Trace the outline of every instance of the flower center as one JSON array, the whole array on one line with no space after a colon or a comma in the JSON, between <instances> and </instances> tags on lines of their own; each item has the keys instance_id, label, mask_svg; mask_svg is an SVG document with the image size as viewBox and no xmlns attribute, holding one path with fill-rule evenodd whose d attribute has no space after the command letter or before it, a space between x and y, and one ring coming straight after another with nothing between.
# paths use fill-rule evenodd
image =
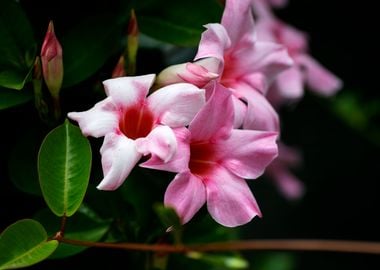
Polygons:
<instances>
[{"instance_id":1,"label":"flower center","mask_svg":"<svg viewBox=\"0 0 380 270\"><path fill-rule=\"evenodd\" d=\"M154 118L152 113L147 106L139 104L128 108L125 110L120 122L119 125L120 130L130 139L135 139L145 137L149 134L153 127L154 123Z\"/></svg>"},{"instance_id":2,"label":"flower center","mask_svg":"<svg viewBox=\"0 0 380 270\"><path fill-rule=\"evenodd\" d=\"M214 168L217 163L214 144L207 142L192 142L190 145L190 158L189 167L190 171L194 174L200 175L204 175L210 172Z\"/></svg>"}]
</instances>

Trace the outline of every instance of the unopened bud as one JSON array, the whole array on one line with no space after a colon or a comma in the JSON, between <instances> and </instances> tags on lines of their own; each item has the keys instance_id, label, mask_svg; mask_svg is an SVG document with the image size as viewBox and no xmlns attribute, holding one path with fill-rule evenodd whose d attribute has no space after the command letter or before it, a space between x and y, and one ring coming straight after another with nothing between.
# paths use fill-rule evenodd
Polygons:
<instances>
[{"instance_id":1,"label":"unopened bud","mask_svg":"<svg viewBox=\"0 0 380 270\"><path fill-rule=\"evenodd\" d=\"M127 74L130 75L134 75L136 68L136 61L138 46L138 39L139 31L138 27L137 20L134 10L132 8L128 27L127 40L127 49L128 63L128 67Z\"/></svg>"},{"instance_id":2,"label":"unopened bud","mask_svg":"<svg viewBox=\"0 0 380 270\"><path fill-rule=\"evenodd\" d=\"M112 73L112 78L121 77L126 76L125 65L125 59L123 55L121 55Z\"/></svg>"},{"instance_id":3,"label":"unopened bud","mask_svg":"<svg viewBox=\"0 0 380 270\"><path fill-rule=\"evenodd\" d=\"M56 98L59 94L63 79L63 67L62 52L62 48L60 44L55 35L54 30L53 22L50 20L47 32L44 39L41 51L41 57L42 69L43 77L48 88L52 96Z\"/></svg>"}]
</instances>

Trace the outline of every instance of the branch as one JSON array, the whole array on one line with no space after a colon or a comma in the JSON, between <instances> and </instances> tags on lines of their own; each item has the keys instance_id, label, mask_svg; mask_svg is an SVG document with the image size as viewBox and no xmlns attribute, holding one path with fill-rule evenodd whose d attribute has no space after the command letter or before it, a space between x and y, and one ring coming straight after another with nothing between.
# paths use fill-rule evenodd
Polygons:
<instances>
[{"instance_id":1,"label":"branch","mask_svg":"<svg viewBox=\"0 0 380 270\"><path fill-rule=\"evenodd\" d=\"M376 242L353 241L341 240L292 240L252 240L242 241L220 242L200 244L178 245L152 244L130 243L111 243L93 242L62 238L60 242L73 245L117 249L140 251L145 251L173 253L186 253L192 251L202 252L221 251L265 250L288 251L313 251L330 252L353 253L380 254L380 243Z\"/></svg>"}]
</instances>

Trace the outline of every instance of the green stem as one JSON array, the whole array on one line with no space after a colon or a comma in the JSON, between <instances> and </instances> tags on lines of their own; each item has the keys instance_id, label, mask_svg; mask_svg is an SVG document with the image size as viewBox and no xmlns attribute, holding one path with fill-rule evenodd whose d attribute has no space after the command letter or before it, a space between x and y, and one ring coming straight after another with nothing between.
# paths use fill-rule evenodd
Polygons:
<instances>
[{"instance_id":1,"label":"green stem","mask_svg":"<svg viewBox=\"0 0 380 270\"><path fill-rule=\"evenodd\" d=\"M200 252L231 251L254 250L299 251L311 251L330 252L353 253L380 254L380 243L376 242L355 241L341 240L307 240L309 239L299 240L292 239L286 240L255 240L239 241L221 242L200 244L182 245L151 244L129 243L111 243L93 242L62 238L60 242L73 245L104 248L119 249L150 252L183 253L194 251Z\"/></svg>"}]
</instances>

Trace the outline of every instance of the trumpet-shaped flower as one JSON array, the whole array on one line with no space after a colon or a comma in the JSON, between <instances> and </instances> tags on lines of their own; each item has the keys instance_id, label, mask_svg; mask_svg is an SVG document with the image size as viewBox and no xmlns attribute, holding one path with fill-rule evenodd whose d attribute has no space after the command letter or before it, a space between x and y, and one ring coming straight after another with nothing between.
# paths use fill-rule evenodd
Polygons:
<instances>
[{"instance_id":1,"label":"trumpet-shaped flower","mask_svg":"<svg viewBox=\"0 0 380 270\"><path fill-rule=\"evenodd\" d=\"M251 4L249 0L243 0L237 1L227 0L221 23L206 24L207 30L203 33L193 65L182 65L162 71L158 77L158 82L162 84L183 81L197 84L207 82L218 76L218 81L233 92L235 115L235 126L237 127L249 122L251 126L244 126L244 128L250 128L262 130L278 130L278 116L264 96L270 84L279 73L291 66L292 62L283 46L270 42L261 42L256 40L253 17L251 13ZM194 65L199 66L199 72L194 75Z\"/></svg>"},{"instance_id":2,"label":"trumpet-shaped flower","mask_svg":"<svg viewBox=\"0 0 380 270\"><path fill-rule=\"evenodd\" d=\"M226 91L224 87L216 83L211 83L211 95L206 104L193 119L188 128L175 129L178 145L178 150L174 157L169 162L165 163L155 157L140 165L144 167L169 171L178 173L168 187L165 194L165 205L175 208L183 223L188 222L203 205L207 202L208 211L217 222L225 226L232 227L247 223L256 215L261 216L261 212L249 187L244 179L255 179L263 173L266 167L277 155L276 132L271 132L233 129L234 110L230 91Z\"/></svg>"},{"instance_id":3,"label":"trumpet-shaped flower","mask_svg":"<svg viewBox=\"0 0 380 270\"><path fill-rule=\"evenodd\" d=\"M85 112L69 112L68 117L78 122L84 136L104 137L104 141L100 151L102 158L102 165L104 178L97 187L102 190L114 190L120 186L143 155L150 155L164 162L168 162L176 152L177 146L175 135L172 129L188 125L194 116L205 103L204 90L190 84L183 83L175 84L165 87L146 97L156 75L150 75L131 77L122 77L103 81L107 97Z\"/></svg>"},{"instance_id":4,"label":"trumpet-shaped flower","mask_svg":"<svg viewBox=\"0 0 380 270\"><path fill-rule=\"evenodd\" d=\"M265 1L261 0L253 0L253 9L257 16L257 34L259 40L276 42L285 46L294 62L294 66L280 74L272 85L270 91L270 98L275 104L288 100L298 99L302 97L305 85L311 90L321 95L328 96L335 94L342 86L341 80L325 68L308 54L308 38L306 34L283 22L276 18Z\"/></svg>"}]
</instances>

